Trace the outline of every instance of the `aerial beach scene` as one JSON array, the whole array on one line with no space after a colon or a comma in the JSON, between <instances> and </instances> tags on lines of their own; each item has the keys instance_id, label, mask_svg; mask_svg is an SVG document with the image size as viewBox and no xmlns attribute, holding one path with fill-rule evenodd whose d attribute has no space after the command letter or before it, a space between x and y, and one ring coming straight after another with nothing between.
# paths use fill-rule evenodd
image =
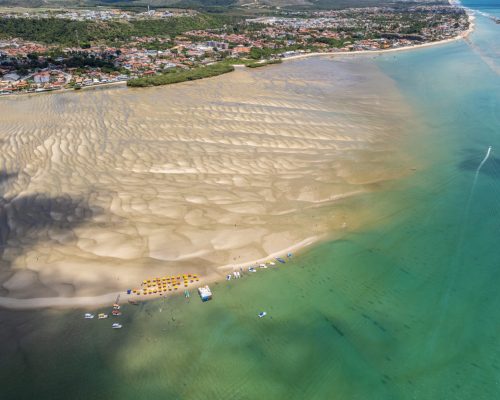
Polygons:
<instances>
[{"instance_id":1,"label":"aerial beach scene","mask_svg":"<svg viewBox=\"0 0 500 400\"><path fill-rule=\"evenodd\" d=\"M174 7L161 4L103 7L51 4L27 7L16 0L0 9L0 69L3 73L0 101L0 371L1 399L148 399L154 397L173 399L493 399L498 398L499 357L498 230L499 127L500 5L491 1L436 4L336 4L318 5L257 3L253 6L231 3L227 19L243 13L245 23L228 35L219 26L221 16L206 5ZM134 40L131 53L125 38L110 65L109 47L99 56L96 44L66 43L36 30L37 41L24 24L92 24L89 11L107 25L103 15L133 15L127 23L143 30L142 21L166 25L171 18L203 18L201 25L186 24L185 32ZM145 68L124 58L156 47L170 54L151 56ZM41 49L55 50L71 45L52 63ZM192 56L200 47L197 37L216 50ZM373 15L384 15L383 29L373 21ZM401 27L414 19L417 33ZM87 41L84 31L67 40ZM362 19L366 32L351 28ZM273 36L278 31L286 32L286 40ZM223 73L203 72L212 65ZM74 68L76 57L86 65Z\"/></svg>"}]
</instances>

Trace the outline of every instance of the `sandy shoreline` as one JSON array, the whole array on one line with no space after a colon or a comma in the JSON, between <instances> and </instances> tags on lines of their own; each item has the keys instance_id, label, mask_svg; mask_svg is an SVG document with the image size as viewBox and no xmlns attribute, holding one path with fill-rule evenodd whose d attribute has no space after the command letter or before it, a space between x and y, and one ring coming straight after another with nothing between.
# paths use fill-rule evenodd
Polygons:
<instances>
[{"instance_id":1,"label":"sandy shoreline","mask_svg":"<svg viewBox=\"0 0 500 400\"><path fill-rule=\"evenodd\" d=\"M394 52L414 50L447 44L459 40L467 38L474 30L474 23L475 17L467 10L466 10L469 20L469 28L460 34L452 38L434 42L430 42L421 44L383 50L370 50L346 52L323 52L302 54L285 58L281 58L282 61L288 61L312 57L325 56L336 56L369 55L377 54L377 55ZM52 94L56 94L76 91L73 89L60 89L62 90L49 91L37 93L18 93L11 95L0 95L0 98L11 98L12 96L27 95ZM117 86L126 86L127 81L106 83L82 87L81 90L86 90L103 88ZM234 68L246 68L244 64L235 64ZM451 2L452 4L459 5L459 3Z\"/></svg>"},{"instance_id":2,"label":"sandy shoreline","mask_svg":"<svg viewBox=\"0 0 500 400\"><path fill-rule=\"evenodd\" d=\"M254 74L243 68L221 79L133 91L82 90L79 97L65 91L59 96L27 96L6 104L0 115L6 126L0 140L0 161L6 171L0 171L0 182L7 205L0 213L10 224L0 245L0 258L9 266L0 273L0 307L18 309L57 307L95 307L109 304L128 288L136 288L145 278L169 274L198 273L201 285L223 279L226 273L306 248L325 238L341 234L344 225L353 231L372 217L368 208L351 208L350 199L380 188L381 183L397 178L407 170L396 147L408 112L390 80L367 62L347 62L333 67L318 63L307 68L320 68L312 75L295 62ZM44 222L32 220L24 215L39 215ZM316 56L310 53L296 58Z\"/></svg>"},{"instance_id":3,"label":"sandy shoreline","mask_svg":"<svg viewBox=\"0 0 500 400\"><path fill-rule=\"evenodd\" d=\"M291 63L257 73L241 68L223 79L203 80L189 84L129 91L89 90L57 96L26 96L4 103L0 113L5 129L0 133L0 192L4 201L0 208L0 219L9 222L0 226L0 306L11 308L58 307L85 307L107 304L119 293L139 287L144 278L196 272L201 284L223 279L228 271L299 251L323 238L341 235L345 225L352 232L373 218L369 207L354 207L352 201L408 171L397 147L408 112L391 81L369 62L330 64L326 62L311 63L305 70L300 63ZM310 80L311 68L323 79Z\"/></svg>"},{"instance_id":4,"label":"sandy shoreline","mask_svg":"<svg viewBox=\"0 0 500 400\"><path fill-rule=\"evenodd\" d=\"M342 56L371 55L375 54L377 55L396 52L414 50L443 45L467 38L474 30L474 19L476 18L467 11L469 20L469 28L460 34L452 38L434 42L429 42L421 44L383 50L368 50L362 51L340 52L323 52L302 54L281 59L284 61L294 60L312 57L325 56Z\"/></svg>"},{"instance_id":5,"label":"sandy shoreline","mask_svg":"<svg viewBox=\"0 0 500 400\"><path fill-rule=\"evenodd\" d=\"M129 299L136 301L146 301L155 300L176 295L182 295L182 291L176 292L163 296L158 295L146 296L127 295L125 290L95 296L65 297L41 297L37 298L21 299L6 297L0 297L0 308L19 310L23 310L49 308L85 308L92 309L113 304L119 295L121 299L121 303L127 303ZM275 257L281 257L287 260L287 254L293 252L303 250L309 246L319 241L319 237L310 237L292 246L255 261L238 264L231 264L217 267L226 274L243 269L244 274L248 273L247 269L252 266L256 266L261 263L272 261L277 264L273 267L268 268L285 267L286 269L287 265L282 265L275 260ZM215 274L203 277L203 281L193 287L188 287L189 290L194 291L200 286L224 280L220 276ZM193 296L198 296L194 292ZM297 257L294 253L293 257Z\"/></svg>"}]
</instances>

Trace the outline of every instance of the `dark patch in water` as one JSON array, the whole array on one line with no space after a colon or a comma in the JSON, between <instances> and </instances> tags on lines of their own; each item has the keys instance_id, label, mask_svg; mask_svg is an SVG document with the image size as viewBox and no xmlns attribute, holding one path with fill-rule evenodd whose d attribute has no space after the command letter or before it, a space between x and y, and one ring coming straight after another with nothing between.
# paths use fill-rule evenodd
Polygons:
<instances>
[{"instance_id":1,"label":"dark patch in water","mask_svg":"<svg viewBox=\"0 0 500 400\"><path fill-rule=\"evenodd\" d=\"M345 336L344 334L335 324L331 323L331 326L340 336L344 337Z\"/></svg>"},{"instance_id":2,"label":"dark patch in water","mask_svg":"<svg viewBox=\"0 0 500 400\"><path fill-rule=\"evenodd\" d=\"M373 323L375 326L383 332L387 332L386 328L377 321L373 319L366 314L362 313L361 315L366 319Z\"/></svg>"},{"instance_id":3,"label":"dark patch in water","mask_svg":"<svg viewBox=\"0 0 500 400\"><path fill-rule=\"evenodd\" d=\"M374 325L378 327L381 331L386 332L387 332L386 328L381 325L381 324L376 321L373 321Z\"/></svg>"},{"instance_id":4,"label":"dark patch in water","mask_svg":"<svg viewBox=\"0 0 500 400\"><path fill-rule=\"evenodd\" d=\"M345 335L341 329L327 317L325 315L324 317L325 321L329 323L332 328L341 336L344 337Z\"/></svg>"}]
</instances>

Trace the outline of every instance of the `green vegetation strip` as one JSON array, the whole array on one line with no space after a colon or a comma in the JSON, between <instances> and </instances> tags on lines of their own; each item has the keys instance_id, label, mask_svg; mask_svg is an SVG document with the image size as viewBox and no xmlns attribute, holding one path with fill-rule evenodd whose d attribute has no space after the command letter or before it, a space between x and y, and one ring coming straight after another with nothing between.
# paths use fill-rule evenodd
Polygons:
<instances>
[{"instance_id":1,"label":"green vegetation strip","mask_svg":"<svg viewBox=\"0 0 500 400\"><path fill-rule=\"evenodd\" d=\"M162 74L134 79L128 81L127 85L131 87L144 87L165 85L201 79L215 76L234 71L234 67L225 63L218 63L188 70L174 70L170 72Z\"/></svg>"},{"instance_id":2,"label":"green vegetation strip","mask_svg":"<svg viewBox=\"0 0 500 400\"><path fill-rule=\"evenodd\" d=\"M125 42L134 37L151 36L161 37L174 36L190 30L223 28L227 24L232 24L238 19L220 15L198 14L193 16L183 16L157 20L137 20L128 22L110 21L74 21L54 18L44 19L17 18L7 19L0 18L0 38L18 38L51 44L56 44L66 46L75 46L88 47L92 43L110 43Z\"/></svg>"}]
</instances>

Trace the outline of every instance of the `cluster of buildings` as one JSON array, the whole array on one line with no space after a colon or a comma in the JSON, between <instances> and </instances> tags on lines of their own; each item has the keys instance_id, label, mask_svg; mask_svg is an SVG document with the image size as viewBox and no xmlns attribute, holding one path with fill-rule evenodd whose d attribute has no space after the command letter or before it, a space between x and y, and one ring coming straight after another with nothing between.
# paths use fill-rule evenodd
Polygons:
<instances>
[{"instance_id":1,"label":"cluster of buildings","mask_svg":"<svg viewBox=\"0 0 500 400\"><path fill-rule=\"evenodd\" d=\"M402 10L385 7L375 7L355 9L335 10L315 12L310 15L303 15L291 16L287 15L280 17L261 17L246 20L250 24L257 24L267 26L257 32L257 37L286 38L297 43L314 43L314 39L327 37L350 42L354 48L365 45L362 42L371 38L386 39L391 47L400 47L408 41L433 41L447 39L457 35L468 28L468 17L463 9L449 5L420 5ZM378 41L372 41L373 46L377 46Z\"/></svg>"},{"instance_id":2,"label":"cluster of buildings","mask_svg":"<svg viewBox=\"0 0 500 400\"><path fill-rule=\"evenodd\" d=\"M17 92L36 92L63 89L69 82L72 77L67 73L60 70L44 69L29 74L23 77L14 72L7 73L0 77L0 94L9 94ZM5 71L0 68L0 74Z\"/></svg>"},{"instance_id":3,"label":"cluster of buildings","mask_svg":"<svg viewBox=\"0 0 500 400\"><path fill-rule=\"evenodd\" d=\"M34 9L35 10L15 12L15 10L7 12L0 12L0 18L20 18L43 19L55 18L76 21L100 21L121 20L156 19L169 18L173 16L192 15L197 12L188 10L152 10L148 5L148 10L143 12L129 12L117 9L85 10L49 10L41 11Z\"/></svg>"},{"instance_id":4,"label":"cluster of buildings","mask_svg":"<svg viewBox=\"0 0 500 400\"><path fill-rule=\"evenodd\" d=\"M38 43L26 41L15 39L11 40L0 40L0 59L7 57L25 57L29 54L38 53L44 53L48 51L49 47L45 45Z\"/></svg>"},{"instance_id":5,"label":"cluster of buildings","mask_svg":"<svg viewBox=\"0 0 500 400\"><path fill-rule=\"evenodd\" d=\"M24 91L56 90L65 87L79 88L85 86L124 81L133 78L161 73L171 68L191 68L231 58L261 58L284 57L305 52L366 51L395 48L454 37L467 29L469 24L467 16L461 9L449 6L419 6L408 13L381 7L320 12L248 19L239 24L238 29L193 30L174 37L134 37L118 47L97 43L88 48L63 48L15 39L0 41L0 94Z\"/></svg>"}]
</instances>

